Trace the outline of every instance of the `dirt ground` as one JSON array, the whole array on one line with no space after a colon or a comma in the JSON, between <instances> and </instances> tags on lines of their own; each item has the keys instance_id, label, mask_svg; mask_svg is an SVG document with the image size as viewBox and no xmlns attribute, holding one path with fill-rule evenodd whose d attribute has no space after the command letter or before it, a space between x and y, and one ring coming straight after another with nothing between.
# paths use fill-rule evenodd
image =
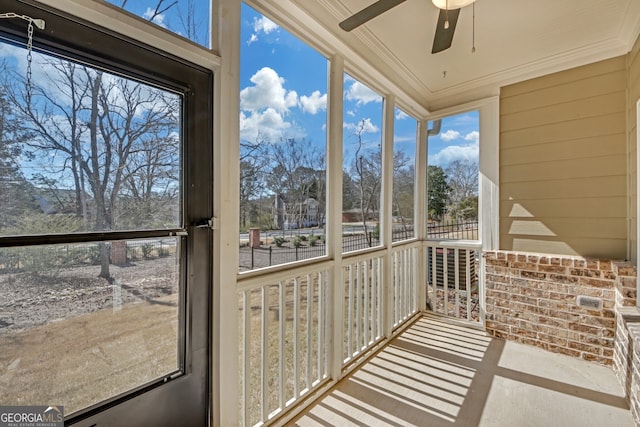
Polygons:
<instances>
[{"instance_id":1,"label":"dirt ground","mask_svg":"<svg viewBox=\"0 0 640 427\"><path fill-rule=\"evenodd\" d=\"M0 275L0 402L5 405L64 405L68 414L178 370L178 301L175 258L162 258L154 260L137 261L135 265L124 267L111 266L116 286L110 285L106 280L98 278L99 266L73 268L46 276L23 273Z\"/></svg>"}]
</instances>

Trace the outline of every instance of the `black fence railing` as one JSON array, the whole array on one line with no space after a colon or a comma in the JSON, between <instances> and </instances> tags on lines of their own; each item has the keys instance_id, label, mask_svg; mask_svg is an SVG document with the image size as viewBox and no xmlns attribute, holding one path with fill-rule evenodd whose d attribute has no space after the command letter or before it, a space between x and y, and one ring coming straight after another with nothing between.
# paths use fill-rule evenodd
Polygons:
<instances>
[{"instance_id":1,"label":"black fence railing","mask_svg":"<svg viewBox=\"0 0 640 427\"><path fill-rule=\"evenodd\" d=\"M280 242L280 246L274 244L257 247L240 246L240 269L243 271L272 266L326 255L326 249L323 239L316 240L312 246L309 241L299 241L295 247L296 236L300 237L301 233L298 229L296 235L290 236L289 241ZM451 222L433 223L428 225L428 238L437 239L447 239L476 240L478 235L478 222ZM356 232L343 235L342 244L343 252L351 252L381 245L380 244L379 233L372 231L366 233ZM409 239L415 237L413 226L393 229L392 236L393 242Z\"/></svg>"},{"instance_id":2,"label":"black fence railing","mask_svg":"<svg viewBox=\"0 0 640 427\"><path fill-rule=\"evenodd\" d=\"M461 222L453 221L434 222L427 225L427 237L433 239L444 239L467 240L478 240L478 220L466 221Z\"/></svg>"},{"instance_id":3,"label":"black fence railing","mask_svg":"<svg viewBox=\"0 0 640 427\"><path fill-rule=\"evenodd\" d=\"M44 272L48 270L57 270L63 268L99 265L101 261L100 248L100 243L82 243L80 244L67 244L6 248L0 249L0 274L6 273L29 272ZM110 263L127 263L144 260L167 257L174 253L176 249L175 239L155 239L151 240L121 241L117 242L104 242L110 257ZM115 248L121 242L124 252L121 256L121 261L116 261Z\"/></svg>"}]
</instances>

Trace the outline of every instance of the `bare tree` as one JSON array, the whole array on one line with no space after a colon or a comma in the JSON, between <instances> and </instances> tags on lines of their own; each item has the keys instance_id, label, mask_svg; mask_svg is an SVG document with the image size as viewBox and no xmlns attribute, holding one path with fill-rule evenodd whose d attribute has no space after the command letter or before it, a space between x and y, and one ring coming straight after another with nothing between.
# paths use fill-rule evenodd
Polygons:
<instances>
[{"instance_id":1,"label":"bare tree","mask_svg":"<svg viewBox=\"0 0 640 427\"><path fill-rule=\"evenodd\" d=\"M118 216L114 221L120 226L129 229L152 226L160 228L176 223L177 215L179 211L179 188L178 184L180 179L179 160L179 142L175 135L164 135L157 132L162 129L153 129L149 134L143 135L138 150L131 153L125 167L125 177L117 210ZM167 100L168 106L171 102L176 100ZM177 105L174 111L179 111Z\"/></svg>"},{"instance_id":2,"label":"bare tree","mask_svg":"<svg viewBox=\"0 0 640 427\"><path fill-rule=\"evenodd\" d=\"M311 144L304 140L298 140L291 138L269 146L268 157L271 166L266 179L267 187L276 195L282 195L286 202L286 214L289 220L301 226L307 215L307 204L311 198L317 201L323 206L319 210L324 210L325 172L324 156L311 148Z\"/></svg>"},{"instance_id":3,"label":"bare tree","mask_svg":"<svg viewBox=\"0 0 640 427\"><path fill-rule=\"evenodd\" d=\"M12 109L4 94L0 94L0 205L1 209L0 222L0 229L10 227L20 223L25 212L33 208L33 187L25 178L20 168L18 161L22 153L20 141L26 135L21 135L18 124L13 117Z\"/></svg>"},{"instance_id":4,"label":"bare tree","mask_svg":"<svg viewBox=\"0 0 640 427\"><path fill-rule=\"evenodd\" d=\"M184 35L189 39L206 46L208 42L207 38L210 30L207 27L207 21L206 17L209 11L203 11L206 13L199 13L196 9L196 4L194 0L186 0L186 4L185 8L178 7L177 16L180 24L180 28L184 31Z\"/></svg>"},{"instance_id":5,"label":"bare tree","mask_svg":"<svg viewBox=\"0 0 640 427\"><path fill-rule=\"evenodd\" d=\"M393 214L400 223L402 231L405 233L405 237L408 237L409 225L413 223L414 211L414 194L415 168L409 157L401 151L394 152L393 173L393 190L392 194Z\"/></svg>"},{"instance_id":6,"label":"bare tree","mask_svg":"<svg viewBox=\"0 0 640 427\"><path fill-rule=\"evenodd\" d=\"M475 197L476 206L475 211L477 216L478 173L479 175L478 163L470 160L455 160L447 167L446 171L447 179L450 190L451 213L455 216L459 216L464 218L469 217L468 213L463 212L464 208L468 211Z\"/></svg>"},{"instance_id":7,"label":"bare tree","mask_svg":"<svg viewBox=\"0 0 640 427\"><path fill-rule=\"evenodd\" d=\"M209 29L207 25L208 21L209 11L197 11L195 0L175 0L171 2L167 0L156 0L155 7L149 7L144 17L148 20L166 27L172 31L200 44L208 46ZM177 18L177 22L171 19L165 19L164 14L173 8L172 15ZM129 0L122 0L120 4L121 8L126 9Z\"/></svg>"},{"instance_id":8,"label":"bare tree","mask_svg":"<svg viewBox=\"0 0 640 427\"><path fill-rule=\"evenodd\" d=\"M354 181L358 188L359 202L359 208L362 220L364 232L366 237L368 246L373 246L373 239L371 234L367 232L367 224L369 219L379 214L380 193L380 189L382 178L382 159L380 146L375 150L371 151L367 151L365 145L364 136L367 132L366 122L363 118L358 124L354 133L357 147L355 153L352 169L354 175Z\"/></svg>"},{"instance_id":9,"label":"bare tree","mask_svg":"<svg viewBox=\"0 0 640 427\"><path fill-rule=\"evenodd\" d=\"M247 227L251 225L251 215L254 201L260 204L265 185L264 178L267 159L265 155L267 144L263 135L258 135L255 141L250 141L242 140L240 144L240 223L241 227Z\"/></svg>"},{"instance_id":10,"label":"bare tree","mask_svg":"<svg viewBox=\"0 0 640 427\"><path fill-rule=\"evenodd\" d=\"M89 207L88 194L91 198L92 222L91 230L106 231L117 228L119 199L126 192L134 196L142 194L148 196L157 183L175 168L171 155L166 151L179 150L175 136L179 131L177 108L162 90L133 81L107 74L100 70L58 59L49 59L41 63L47 78L31 83L32 95L27 97L25 78L16 72L5 74L3 88L21 121L24 130L32 136L25 144L50 177L56 176L60 185L72 185L76 195L76 214L87 218ZM109 255L106 245L101 244L101 277L111 281L109 269ZM147 177L142 174L144 160L157 163L146 169Z\"/></svg>"}]
</instances>

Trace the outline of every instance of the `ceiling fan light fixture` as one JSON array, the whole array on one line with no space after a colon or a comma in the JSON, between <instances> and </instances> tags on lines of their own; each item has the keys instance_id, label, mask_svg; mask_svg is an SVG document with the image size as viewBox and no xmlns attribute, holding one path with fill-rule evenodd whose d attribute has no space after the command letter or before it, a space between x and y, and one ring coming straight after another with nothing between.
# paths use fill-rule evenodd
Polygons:
<instances>
[{"instance_id":1,"label":"ceiling fan light fixture","mask_svg":"<svg viewBox=\"0 0 640 427\"><path fill-rule=\"evenodd\" d=\"M466 6L472 4L476 0L432 0L433 4L440 9L447 10L458 9Z\"/></svg>"}]
</instances>

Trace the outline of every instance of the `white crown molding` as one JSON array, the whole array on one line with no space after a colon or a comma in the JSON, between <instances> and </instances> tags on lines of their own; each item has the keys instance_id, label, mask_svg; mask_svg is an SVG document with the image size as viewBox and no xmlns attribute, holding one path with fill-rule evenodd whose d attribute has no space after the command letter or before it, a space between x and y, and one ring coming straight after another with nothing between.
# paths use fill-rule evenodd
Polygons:
<instances>
[{"instance_id":1,"label":"white crown molding","mask_svg":"<svg viewBox=\"0 0 640 427\"><path fill-rule=\"evenodd\" d=\"M627 43L617 38L612 38L581 48L559 54L546 57L508 69L436 91L431 92L428 110L438 109L462 102L466 102L482 96L489 96L499 93L500 87L554 73L623 55L628 52Z\"/></svg>"},{"instance_id":2,"label":"white crown molding","mask_svg":"<svg viewBox=\"0 0 640 427\"><path fill-rule=\"evenodd\" d=\"M626 44L627 52L631 50L640 35L640 1L634 0L629 2L628 8L624 16L624 21L620 28L619 37L621 41Z\"/></svg>"}]
</instances>

